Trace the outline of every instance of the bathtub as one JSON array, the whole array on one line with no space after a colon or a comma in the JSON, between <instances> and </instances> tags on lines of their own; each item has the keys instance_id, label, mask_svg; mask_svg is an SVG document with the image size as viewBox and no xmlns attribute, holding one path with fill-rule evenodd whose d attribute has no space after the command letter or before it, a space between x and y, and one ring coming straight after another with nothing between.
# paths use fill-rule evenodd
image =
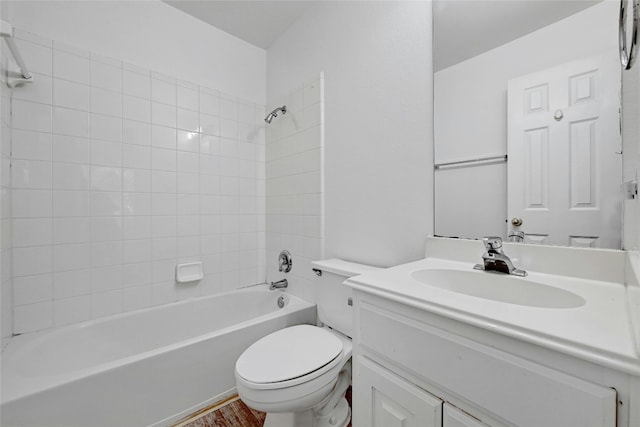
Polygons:
<instances>
[{"instance_id":1,"label":"bathtub","mask_svg":"<svg viewBox=\"0 0 640 427\"><path fill-rule=\"evenodd\" d=\"M237 358L247 347L262 336L288 326L316 321L315 305L280 291L269 291L264 285L213 296L175 303L33 334L14 337L2 354L2 381L0 413L2 427L23 426L106 427L165 426L199 409L235 393L234 365ZM278 308L278 297L284 297L285 307Z\"/></svg>"}]
</instances>

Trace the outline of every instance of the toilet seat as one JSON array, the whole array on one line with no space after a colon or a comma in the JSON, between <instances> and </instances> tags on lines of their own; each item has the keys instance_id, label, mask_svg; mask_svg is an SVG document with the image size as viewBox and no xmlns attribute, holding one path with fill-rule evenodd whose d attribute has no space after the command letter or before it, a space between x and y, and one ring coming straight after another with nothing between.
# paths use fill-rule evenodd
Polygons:
<instances>
[{"instance_id":1,"label":"toilet seat","mask_svg":"<svg viewBox=\"0 0 640 427\"><path fill-rule=\"evenodd\" d=\"M262 338L249 347L238 359L236 363L236 375L246 386L256 390L271 390L292 387L316 379L332 369L342 362L344 351L343 341L325 329L309 325L298 325L283 329Z\"/></svg>"}]
</instances>

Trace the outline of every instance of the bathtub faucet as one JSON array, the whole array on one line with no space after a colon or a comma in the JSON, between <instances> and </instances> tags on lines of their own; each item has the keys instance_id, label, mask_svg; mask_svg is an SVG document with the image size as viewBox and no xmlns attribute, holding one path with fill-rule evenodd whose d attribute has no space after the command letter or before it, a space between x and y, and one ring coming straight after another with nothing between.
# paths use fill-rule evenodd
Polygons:
<instances>
[{"instance_id":1,"label":"bathtub faucet","mask_svg":"<svg viewBox=\"0 0 640 427\"><path fill-rule=\"evenodd\" d=\"M288 282L286 278L276 282L271 282L269 289L271 290L287 288L288 286Z\"/></svg>"}]
</instances>

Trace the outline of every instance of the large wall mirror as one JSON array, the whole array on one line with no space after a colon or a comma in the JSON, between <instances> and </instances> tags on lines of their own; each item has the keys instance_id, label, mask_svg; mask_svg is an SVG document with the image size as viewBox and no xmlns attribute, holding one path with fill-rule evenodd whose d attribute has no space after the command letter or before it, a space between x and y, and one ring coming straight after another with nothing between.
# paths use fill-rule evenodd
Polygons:
<instances>
[{"instance_id":1,"label":"large wall mirror","mask_svg":"<svg viewBox=\"0 0 640 427\"><path fill-rule=\"evenodd\" d=\"M528 243L608 248L621 248L622 222L622 156L620 128L621 70L618 54L618 23L619 1L483 1L438 0L434 2L435 230L436 235L475 238L491 235Z\"/></svg>"}]
</instances>

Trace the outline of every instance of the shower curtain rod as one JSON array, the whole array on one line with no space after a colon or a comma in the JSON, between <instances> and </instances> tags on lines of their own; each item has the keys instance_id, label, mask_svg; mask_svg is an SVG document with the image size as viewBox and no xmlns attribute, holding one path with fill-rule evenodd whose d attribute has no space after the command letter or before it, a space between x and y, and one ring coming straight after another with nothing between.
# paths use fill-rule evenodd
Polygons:
<instances>
[{"instance_id":1,"label":"shower curtain rod","mask_svg":"<svg viewBox=\"0 0 640 427\"><path fill-rule=\"evenodd\" d=\"M21 77L9 77L7 80L7 85L11 88L24 83L29 83L33 82L33 76L29 71L15 43L13 36L13 27L7 21L1 21L0 26L0 35L5 41L14 58L20 69L20 73Z\"/></svg>"}]
</instances>

